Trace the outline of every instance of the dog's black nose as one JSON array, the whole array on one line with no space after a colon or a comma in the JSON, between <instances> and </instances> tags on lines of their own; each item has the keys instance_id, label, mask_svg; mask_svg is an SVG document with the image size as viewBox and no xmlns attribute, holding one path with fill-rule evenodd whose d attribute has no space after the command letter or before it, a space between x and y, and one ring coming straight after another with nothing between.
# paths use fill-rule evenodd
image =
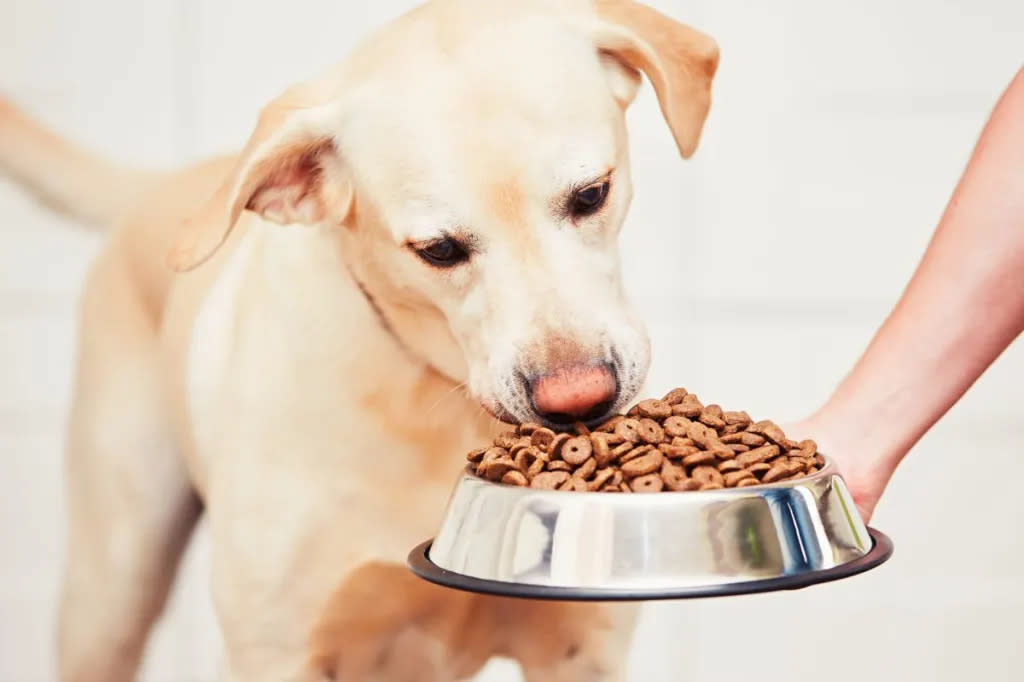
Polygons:
<instances>
[{"instance_id":1,"label":"dog's black nose","mask_svg":"<svg viewBox=\"0 0 1024 682\"><path fill-rule=\"evenodd\" d=\"M610 367L602 364L563 368L537 377L530 381L530 394L534 408L541 417L555 424L569 424L579 421L588 422L602 418L611 410L618 392L617 377Z\"/></svg>"}]
</instances>

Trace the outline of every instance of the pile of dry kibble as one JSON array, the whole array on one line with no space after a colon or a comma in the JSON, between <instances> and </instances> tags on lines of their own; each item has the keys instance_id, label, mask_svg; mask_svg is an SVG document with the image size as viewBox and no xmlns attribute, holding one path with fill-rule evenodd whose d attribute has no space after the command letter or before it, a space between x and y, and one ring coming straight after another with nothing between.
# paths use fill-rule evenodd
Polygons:
<instances>
[{"instance_id":1,"label":"pile of dry kibble","mask_svg":"<svg viewBox=\"0 0 1024 682\"><path fill-rule=\"evenodd\" d=\"M753 422L745 411L723 411L719 405L703 405L695 395L677 387L661 399L644 400L624 415L615 416L593 431L578 423L574 434L558 433L536 424L526 423L497 437L493 446L472 451L468 456L477 474L495 482L536 488L578 491L626 492L688 491L750 486L799 478L817 472L825 463L813 440L798 442L788 439L780 428L771 421Z\"/></svg>"}]
</instances>

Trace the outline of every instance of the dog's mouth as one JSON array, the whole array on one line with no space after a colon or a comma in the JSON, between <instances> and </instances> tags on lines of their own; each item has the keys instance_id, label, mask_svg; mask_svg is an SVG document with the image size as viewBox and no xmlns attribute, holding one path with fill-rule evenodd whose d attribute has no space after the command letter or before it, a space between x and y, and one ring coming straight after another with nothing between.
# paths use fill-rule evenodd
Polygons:
<instances>
[{"instance_id":1,"label":"dog's mouth","mask_svg":"<svg viewBox=\"0 0 1024 682\"><path fill-rule=\"evenodd\" d=\"M499 421L511 425L519 425L522 421L513 414L499 402L486 400L481 402L481 405L486 412Z\"/></svg>"}]
</instances>

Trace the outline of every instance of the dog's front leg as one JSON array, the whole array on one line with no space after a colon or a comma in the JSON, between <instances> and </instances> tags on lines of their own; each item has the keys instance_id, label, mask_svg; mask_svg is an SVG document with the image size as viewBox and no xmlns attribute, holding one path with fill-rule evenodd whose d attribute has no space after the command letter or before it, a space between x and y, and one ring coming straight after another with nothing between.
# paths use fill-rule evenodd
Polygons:
<instances>
[{"instance_id":1,"label":"dog's front leg","mask_svg":"<svg viewBox=\"0 0 1024 682\"><path fill-rule=\"evenodd\" d=\"M471 678L493 655L507 656L520 662L526 682L618 682L625 679L625 665L635 618L635 606L619 605L540 602L483 596L445 589L423 581L398 564L368 563L351 573L335 592L310 640L310 665L321 677L340 682L449 682Z\"/></svg>"},{"instance_id":2,"label":"dog's front leg","mask_svg":"<svg viewBox=\"0 0 1024 682\"><path fill-rule=\"evenodd\" d=\"M310 639L310 665L320 677L339 682L448 682L468 678L481 668L494 651L494 631L489 622L491 614L486 598L433 585L416 577L404 566L392 563L371 562L362 565L345 577L332 596Z\"/></svg>"},{"instance_id":3,"label":"dog's front leg","mask_svg":"<svg viewBox=\"0 0 1024 682\"><path fill-rule=\"evenodd\" d=\"M502 631L500 636L507 646L506 654L520 661L526 682L620 682L626 679L626 664L638 607L628 604L577 603L509 600L500 610Z\"/></svg>"}]
</instances>

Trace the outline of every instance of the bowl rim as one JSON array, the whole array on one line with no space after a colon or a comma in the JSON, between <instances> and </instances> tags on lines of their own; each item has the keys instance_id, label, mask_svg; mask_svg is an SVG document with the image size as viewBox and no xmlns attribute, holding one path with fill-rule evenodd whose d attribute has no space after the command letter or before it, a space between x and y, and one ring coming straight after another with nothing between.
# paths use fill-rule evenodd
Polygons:
<instances>
[{"instance_id":1,"label":"bowl rim","mask_svg":"<svg viewBox=\"0 0 1024 682\"><path fill-rule=\"evenodd\" d=\"M860 557L827 569L799 572L772 578L763 578L677 588L634 589L630 588L585 588L500 581L470 576L443 569L430 559L429 554L433 539L416 546L408 555L407 562L411 571L424 580L448 588L494 596L542 600L573 601L642 601L691 599L733 596L787 590L794 590L851 577L870 570L886 562L893 555L893 544L887 535L871 527L866 527L873 543L871 549Z\"/></svg>"}]
</instances>

